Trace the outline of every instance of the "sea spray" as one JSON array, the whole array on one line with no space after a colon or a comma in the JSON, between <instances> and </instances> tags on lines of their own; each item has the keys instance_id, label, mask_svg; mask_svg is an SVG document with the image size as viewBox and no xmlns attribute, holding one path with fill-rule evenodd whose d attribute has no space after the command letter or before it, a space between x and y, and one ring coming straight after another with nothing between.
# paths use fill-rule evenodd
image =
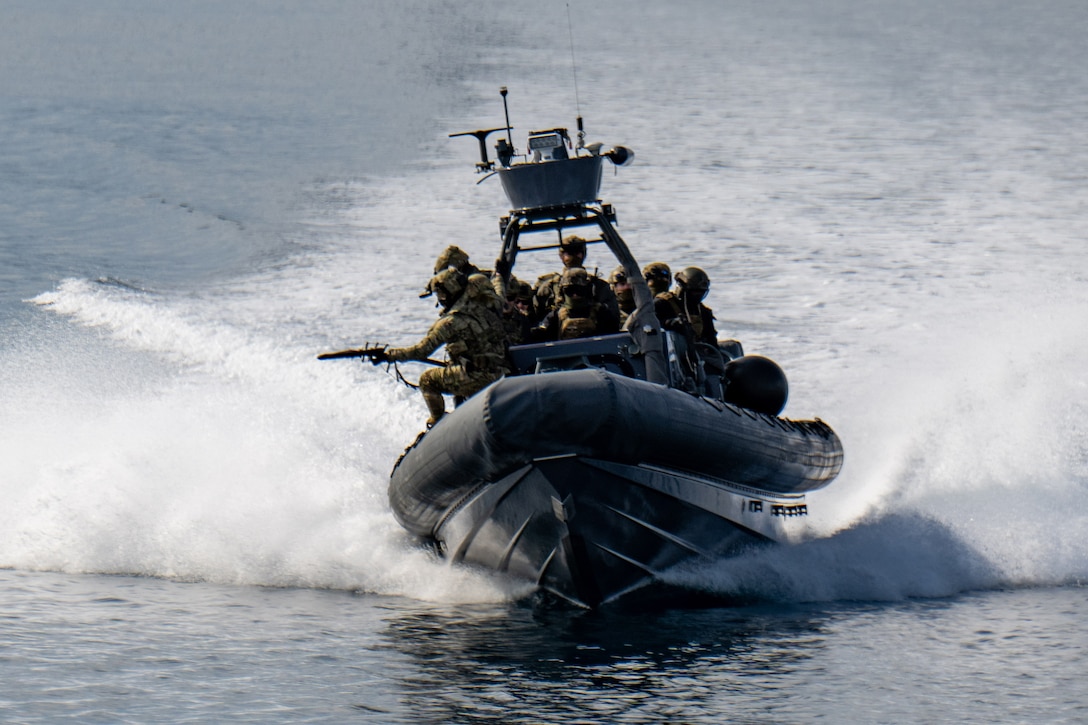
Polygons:
<instances>
[{"instance_id":1,"label":"sea spray","mask_svg":"<svg viewBox=\"0 0 1088 725\"><path fill-rule=\"evenodd\" d=\"M419 427L418 398L378 368L317 363L311 350L299 350L194 314L186 301L115 285L70 279L34 302L71 322L57 326L47 322L3 354L8 374L0 384L10 405L0 417L3 435L2 492L8 504L0 515L0 566L31 570L130 574L219 583L347 589L441 601L492 601L512 596L511 584L450 567L405 534L389 514L385 494L388 471L401 447L412 440Z\"/></svg>"},{"instance_id":2,"label":"sea spray","mask_svg":"<svg viewBox=\"0 0 1088 725\"><path fill-rule=\"evenodd\" d=\"M947 595L980 588L1049 586L1088 581L1088 516L1079 504L1088 485L1088 386L1081 361L1088 352L1078 331L1087 317L1083 303L1052 305L1044 295L1039 303L925 318L918 334L906 339L876 338L884 355L868 359L882 374L848 382L832 368L824 371L843 386L829 415L846 443L846 466L835 485L809 495L810 540L798 546L756 550L735 560L674 572L669 579L724 595L744 592L762 598L791 601L850 599L879 600Z\"/></svg>"}]
</instances>

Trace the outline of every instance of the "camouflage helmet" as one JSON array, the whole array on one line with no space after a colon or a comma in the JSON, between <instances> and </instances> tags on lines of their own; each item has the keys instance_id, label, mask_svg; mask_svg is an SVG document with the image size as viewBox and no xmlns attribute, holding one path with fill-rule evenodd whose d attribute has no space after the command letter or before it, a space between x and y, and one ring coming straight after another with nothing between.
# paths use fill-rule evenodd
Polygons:
<instances>
[{"instance_id":1,"label":"camouflage helmet","mask_svg":"<svg viewBox=\"0 0 1088 725\"><path fill-rule=\"evenodd\" d=\"M681 293L686 293L692 295L700 301L705 298L708 292L710 284L709 278L705 271L698 267L686 267L676 274L675 279L680 288Z\"/></svg>"},{"instance_id":2,"label":"camouflage helmet","mask_svg":"<svg viewBox=\"0 0 1088 725\"><path fill-rule=\"evenodd\" d=\"M672 275L670 267L666 263L660 262L652 262L644 267L642 271L643 275L647 280L654 279L670 279Z\"/></svg>"},{"instance_id":3,"label":"camouflage helmet","mask_svg":"<svg viewBox=\"0 0 1088 725\"><path fill-rule=\"evenodd\" d=\"M467 279L465 275L456 269L446 268L435 275L428 284L428 289L438 296L439 302L447 309L459 299L467 288Z\"/></svg>"},{"instance_id":4,"label":"camouflage helmet","mask_svg":"<svg viewBox=\"0 0 1088 725\"><path fill-rule=\"evenodd\" d=\"M622 264L613 270L609 276L608 281L611 285L622 284L628 283L627 274Z\"/></svg>"},{"instance_id":5,"label":"camouflage helmet","mask_svg":"<svg viewBox=\"0 0 1088 725\"><path fill-rule=\"evenodd\" d=\"M468 275L465 293L468 298L487 307L491 307L500 313L503 308L503 301L497 293L491 280L487 275L478 272Z\"/></svg>"},{"instance_id":6,"label":"camouflage helmet","mask_svg":"<svg viewBox=\"0 0 1088 725\"><path fill-rule=\"evenodd\" d=\"M456 269L460 269L469 262L469 255L459 247L455 245L449 245L438 257L435 264L434 273L437 274L443 270L452 267Z\"/></svg>"},{"instance_id":7,"label":"camouflage helmet","mask_svg":"<svg viewBox=\"0 0 1088 725\"><path fill-rule=\"evenodd\" d=\"M506 286L508 301L526 301L531 302L534 296L532 286L527 282L521 281L512 275Z\"/></svg>"},{"instance_id":8,"label":"camouflage helmet","mask_svg":"<svg viewBox=\"0 0 1088 725\"><path fill-rule=\"evenodd\" d=\"M562 238L560 242L560 250L572 253L579 253L584 255L586 251L587 240L581 237L574 235L569 235Z\"/></svg>"},{"instance_id":9,"label":"camouflage helmet","mask_svg":"<svg viewBox=\"0 0 1088 725\"><path fill-rule=\"evenodd\" d=\"M644 267L642 271L644 277L653 294L660 294L667 291L671 285L671 271L668 265L662 262L652 262Z\"/></svg>"},{"instance_id":10,"label":"camouflage helmet","mask_svg":"<svg viewBox=\"0 0 1088 725\"><path fill-rule=\"evenodd\" d=\"M589 298L592 294L592 289L590 277L587 271L581 267L572 267L564 270L559 279L559 286L560 292L564 297L568 297L571 293L580 294L584 298Z\"/></svg>"}]
</instances>

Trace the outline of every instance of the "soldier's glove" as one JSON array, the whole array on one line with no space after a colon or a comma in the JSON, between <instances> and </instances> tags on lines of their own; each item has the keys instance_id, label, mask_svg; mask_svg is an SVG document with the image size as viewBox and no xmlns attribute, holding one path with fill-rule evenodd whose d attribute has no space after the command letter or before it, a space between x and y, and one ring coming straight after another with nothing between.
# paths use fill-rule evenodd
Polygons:
<instances>
[{"instance_id":1,"label":"soldier's glove","mask_svg":"<svg viewBox=\"0 0 1088 725\"><path fill-rule=\"evenodd\" d=\"M375 366L389 361L389 356L386 348L382 347L383 348L374 348L368 352L368 356L371 362Z\"/></svg>"},{"instance_id":2,"label":"soldier's glove","mask_svg":"<svg viewBox=\"0 0 1088 725\"><path fill-rule=\"evenodd\" d=\"M508 261L502 257L496 259L494 266L495 268L495 272L505 279L509 277L511 271L511 267Z\"/></svg>"}]
</instances>

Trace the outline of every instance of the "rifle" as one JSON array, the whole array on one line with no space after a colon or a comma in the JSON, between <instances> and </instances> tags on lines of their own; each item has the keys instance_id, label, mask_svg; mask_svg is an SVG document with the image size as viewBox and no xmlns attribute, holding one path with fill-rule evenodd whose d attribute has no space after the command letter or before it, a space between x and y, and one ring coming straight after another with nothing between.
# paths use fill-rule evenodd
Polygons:
<instances>
[{"instance_id":1,"label":"rifle","mask_svg":"<svg viewBox=\"0 0 1088 725\"><path fill-rule=\"evenodd\" d=\"M360 358L370 361L374 366L389 361L386 352L388 345L379 345L377 346L351 349L319 354L316 359L322 360L352 358ZM444 361L428 358L420 360L410 360L404 362L419 362L435 366L442 367L446 365Z\"/></svg>"},{"instance_id":2,"label":"rifle","mask_svg":"<svg viewBox=\"0 0 1088 725\"><path fill-rule=\"evenodd\" d=\"M387 345L379 345L379 346L359 348L360 349L349 349L333 352L318 354L317 359L322 360L351 358L361 358L365 360L369 360L375 365L388 361L386 353Z\"/></svg>"}]
</instances>

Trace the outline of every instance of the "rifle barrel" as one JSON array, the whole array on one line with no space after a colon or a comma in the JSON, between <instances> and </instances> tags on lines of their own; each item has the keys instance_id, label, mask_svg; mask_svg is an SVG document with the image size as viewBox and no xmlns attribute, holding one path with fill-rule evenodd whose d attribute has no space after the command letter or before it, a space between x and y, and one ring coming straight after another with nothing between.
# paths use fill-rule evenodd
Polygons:
<instances>
[{"instance_id":1,"label":"rifle barrel","mask_svg":"<svg viewBox=\"0 0 1088 725\"><path fill-rule=\"evenodd\" d=\"M358 357L362 357L366 351L353 349L339 351L319 354L316 358L320 360L337 359Z\"/></svg>"}]
</instances>

